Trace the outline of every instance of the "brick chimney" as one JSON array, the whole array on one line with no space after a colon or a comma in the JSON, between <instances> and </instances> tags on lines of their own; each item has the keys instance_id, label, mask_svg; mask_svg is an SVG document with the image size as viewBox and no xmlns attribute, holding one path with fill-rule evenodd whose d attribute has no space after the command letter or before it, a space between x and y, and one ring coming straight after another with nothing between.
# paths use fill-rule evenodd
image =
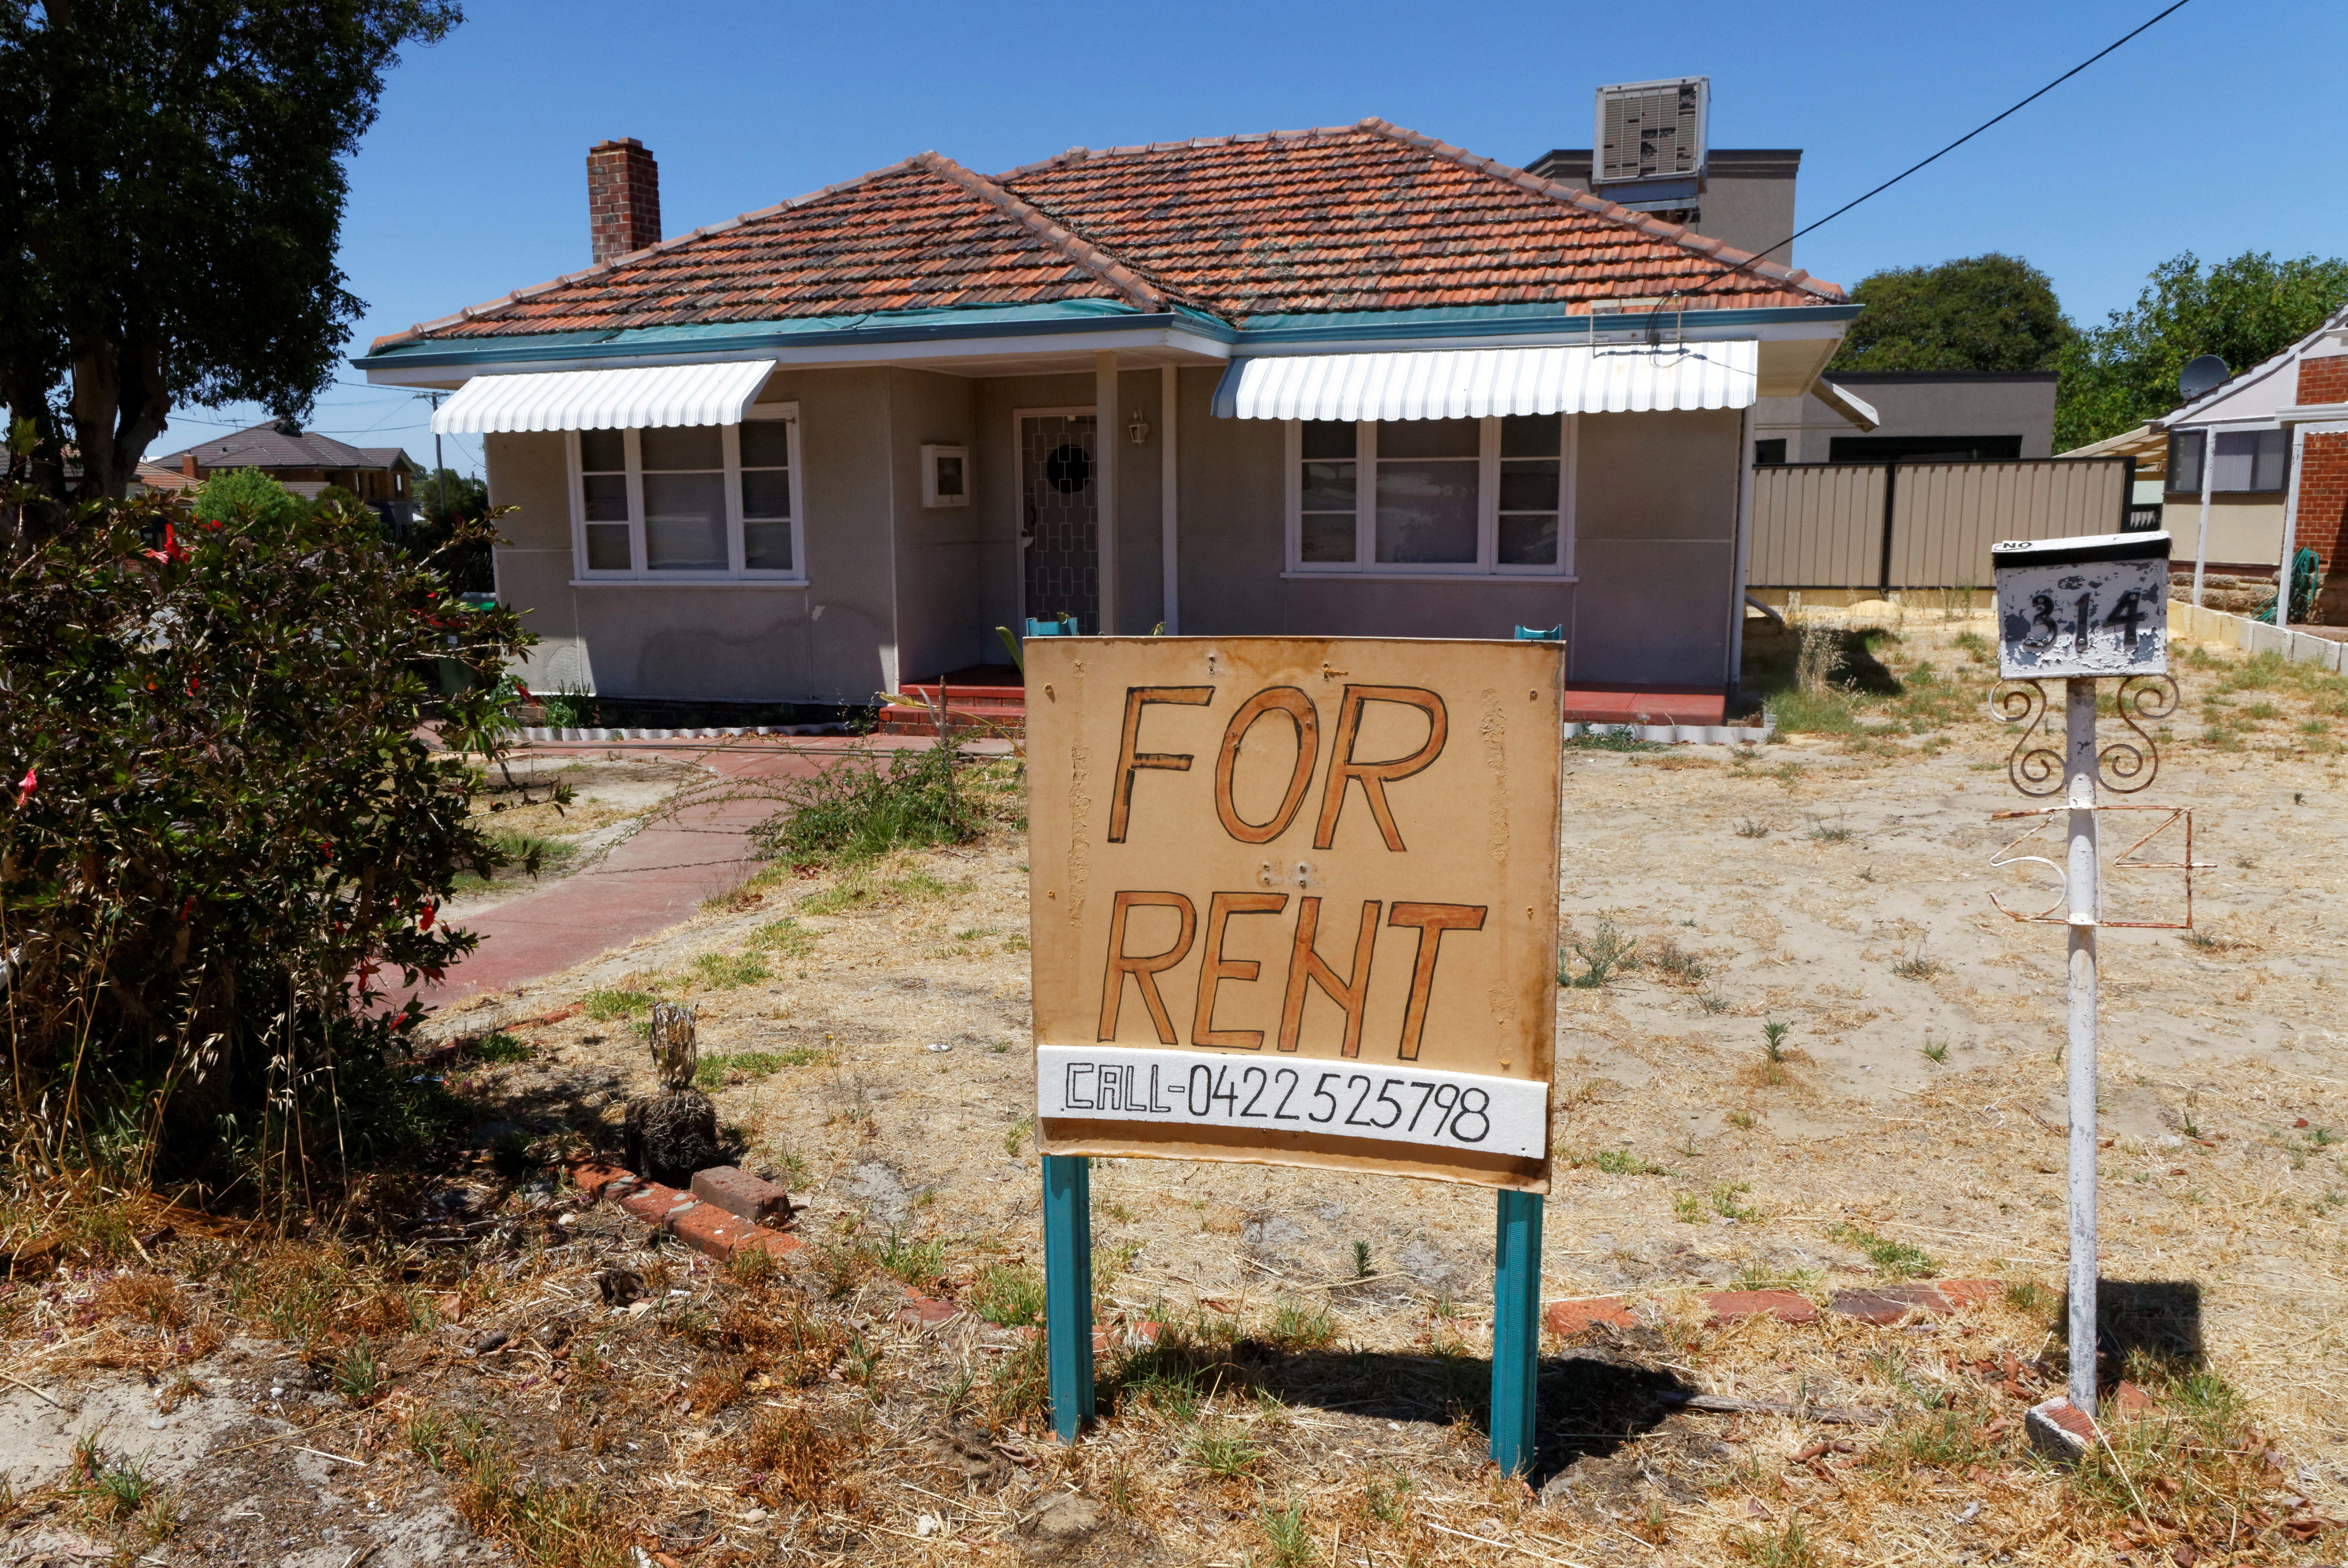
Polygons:
<instances>
[{"instance_id":1,"label":"brick chimney","mask_svg":"<svg viewBox=\"0 0 2348 1568\"><path fill-rule=\"evenodd\" d=\"M604 140L591 148L587 159L592 261L597 264L656 243L662 239L657 169L654 156L634 138Z\"/></svg>"}]
</instances>

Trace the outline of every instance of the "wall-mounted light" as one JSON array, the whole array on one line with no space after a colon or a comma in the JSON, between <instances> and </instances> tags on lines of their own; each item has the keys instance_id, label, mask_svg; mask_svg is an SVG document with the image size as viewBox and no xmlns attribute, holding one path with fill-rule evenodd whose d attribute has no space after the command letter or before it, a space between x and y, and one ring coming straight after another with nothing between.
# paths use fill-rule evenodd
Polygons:
<instances>
[{"instance_id":1,"label":"wall-mounted light","mask_svg":"<svg viewBox=\"0 0 2348 1568\"><path fill-rule=\"evenodd\" d=\"M1146 417L1137 409L1127 429L1132 445L1140 446L1147 444L1151 428Z\"/></svg>"}]
</instances>

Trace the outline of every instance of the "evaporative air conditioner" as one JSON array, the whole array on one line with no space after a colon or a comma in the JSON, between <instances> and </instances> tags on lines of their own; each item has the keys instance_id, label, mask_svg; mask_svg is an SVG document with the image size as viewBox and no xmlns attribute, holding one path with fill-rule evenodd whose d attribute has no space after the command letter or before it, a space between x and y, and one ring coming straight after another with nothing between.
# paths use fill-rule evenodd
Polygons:
<instances>
[{"instance_id":1,"label":"evaporative air conditioner","mask_svg":"<svg viewBox=\"0 0 2348 1568\"><path fill-rule=\"evenodd\" d=\"M1602 86L1597 91L1591 185L1596 192L1616 202L1650 207L1693 201L1706 185L1709 79L1706 76Z\"/></svg>"}]
</instances>

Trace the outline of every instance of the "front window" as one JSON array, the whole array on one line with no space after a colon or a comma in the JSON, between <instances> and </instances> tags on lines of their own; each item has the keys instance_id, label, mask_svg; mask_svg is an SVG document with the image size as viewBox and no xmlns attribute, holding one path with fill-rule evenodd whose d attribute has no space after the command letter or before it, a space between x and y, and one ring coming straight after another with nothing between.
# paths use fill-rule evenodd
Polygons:
<instances>
[{"instance_id":1,"label":"front window","mask_svg":"<svg viewBox=\"0 0 2348 1568\"><path fill-rule=\"evenodd\" d=\"M2289 435L2284 429L2274 429L2218 433L2215 438L2210 487L2215 493L2276 492L2283 489L2289 454Z\"/></svg>"},{"instance_id":2,"label":"front window","mask_svg":"<svg viewBox=\"0 0 2348 1568\"><path fill-rule=\"evenodd\" d=\"M582 577L644 580L803 579L803 541L800 536L795 409L754 407L739 425L576 431L573 448L575 542Z\"/></svg>"},{"instance_id":3,"label":"front window","mask_svg":"<svg viewBox=\"0 0 2348 1568\"><path fill-rule=\"evenodd\" d=\"M1291 569L1307 574L1566 574L1571 568L1571 422L1565 416L1350 422L1291 421Z\"/></svg>"}]
</instances>

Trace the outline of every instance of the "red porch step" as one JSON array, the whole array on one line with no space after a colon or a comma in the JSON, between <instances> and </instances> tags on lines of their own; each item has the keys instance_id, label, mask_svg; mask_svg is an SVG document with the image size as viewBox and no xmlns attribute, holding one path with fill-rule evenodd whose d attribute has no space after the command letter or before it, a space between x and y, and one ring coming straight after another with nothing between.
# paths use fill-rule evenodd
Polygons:
<instances>
[{"instance_id":1,"label":"red porch step","mask_svg":"<svg viewBox=\"0 0 2348 1568\"><path fill-rule=\"evenodd\" d=\"M1025 725L1025 686L1020 672L1011 665L976 665L927 679L902 683L900 691L935 703L942 691L947 714L958 731L966 729L979 735L1023 735ZM881 708L878 723L879 733L918 736L936 734L935 717L926 707L891 706Z\"/></svg>"},{"instance_id":2,"label":"red porch step","mask_svg":"<svg viewBox=\"0 0 2348 1568\"><path fill-rule=\"evenodd\" d=\"M1720 688L1671 685L1607 686L1570 682L1565 692L1562 718L1570 723L1717 726L1725 723L1725 693Z\"/></svg>"}]
</instances>

